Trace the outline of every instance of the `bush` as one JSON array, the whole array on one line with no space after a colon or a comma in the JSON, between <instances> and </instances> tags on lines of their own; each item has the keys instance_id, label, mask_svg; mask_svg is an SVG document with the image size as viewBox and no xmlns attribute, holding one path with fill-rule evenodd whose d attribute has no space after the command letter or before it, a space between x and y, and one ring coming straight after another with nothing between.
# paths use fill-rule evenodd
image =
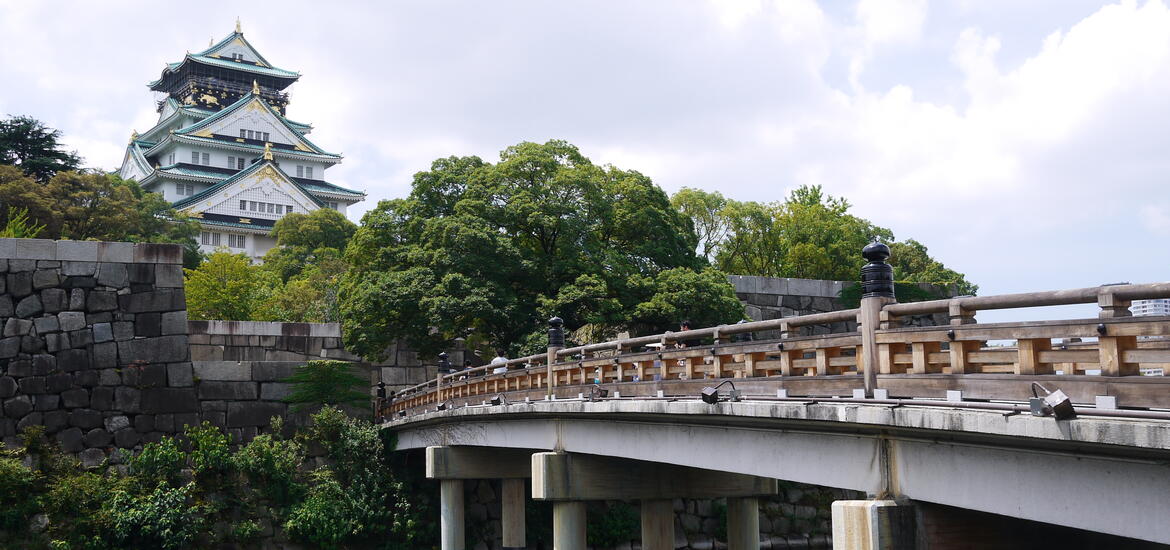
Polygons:
<instances>
[{"instance_id":1,"label":"bush","mask_svg":"<svg viewBox=\"0 0 1170 550\"><path fill-rule=\"evenodd\" d=\"M304 458L304 448L295 441L277 439L268 434L260 434L245 446L239 449L234 458L235 465L252 483L262 494L283 506L289 505L302 491L302 487L297 480L297 469Z\"/></svg>"},{"instance_id":2,"label":"bush","mask_svg":"<svg viewBox=\"0 0 1170 550\"><path fill-rule=\"evenodd\" d=\"M157 443L147 443L141 452L131 456L128 461L131 473L135 475L143 482L144 486L151 487L161 483L173 484L177 481L179 473L185 462L185 455L179 448L175 440L170 437L164 437Z\"/></svg>"},{"instance_id":3,"label":"bush","mask_svg":"<svg viewBox=\"0 0 1170 550\"><path fill-rule=\"evenodd\" d=\"M103 475L98 473L75 471L54 479L43 499L44 511L52 520L49 526L49 535L68 548L99 548L106 547L100 541L113 539L113 509L110 504L116 494L131 491L135 485L132 479L111 474Z\"/></svg>"},{"instance_id":4,"label":"bush","mask_svg":"<svg viewBox=\"0 0 1170 550\"><path fill-rule=\"evenodd\" d=\"M22 531L28 518L36 512L36 499L32 497L35 493L40 477L37 472L23 465L20 461L10 458L0 458L0 531Z\"/></svg>"},{"instance_id":5,"label":"bush","mask_svg":"<svg viewBox=\"0 0 1170 550\"><path fill-rule=\"evenodd\" d=\"M351 363L333 360L314 360L296 368L293 375L282 381L292 383L293 387L290 395L284 401L293 405L294 410L301 410L310 405L322 405L326 404L339 405L343 404L368 405L371 399L368 390L369 382L351 372Z\"/></svg>"},{"instance_id":6,"label":"bush","mask_svg":"<svg viewBox=\"0 0 1170 550\"><path fill-rule=\"evenodd\" d=\"M172 488L161 482L150 492L143 495L134 495L125 491L117 491L109 504L112 511L114 537L117 543L132 548L158 548L169 550L182 548L194 540L204 528L206 507L195 502L193 495L197 491L193 482Z\"/></svg>"},{"instance_id":7,"label":"bush","mask_svg":"<svg viewBox=\"0 0 1170 550\"><path fill-rule=\"evenodd\" d=\"M199 426L189 426L185 427L185 433L191 444L191 450L189 454L192 468L197 477L207 477L221 474L227 471L231 464L231 457L228 438L220 429L214 426L209 422L205 421Z\"/></svg>"},{"instance_id":8,"label":"bush","mask_svg":"<svg viewBox=\"0 0 1170 550\"><path fill-rule=\"evenodd\" d=\"M341 541L356 531L355 521L349 514L351 508L344 489L328 468L322 468L313 472L310 477L312 483L305 500L291 510L285 529L294 540L314 543L325 549L337 548Z\"/></svg>"},{"instance_id":9,"label":"bush","mask_svg":"<svg viewBox=\"0 0 1170 550\"><path fill-rule=\"evenodd\" d=\"M598 504L590 506L589 513L587 517L587 541L590 546L600 548L612 548L639 538L640 534L640 519L631 506L623 502L611 502L608 506Z\"/></svg>"}]
</instances>

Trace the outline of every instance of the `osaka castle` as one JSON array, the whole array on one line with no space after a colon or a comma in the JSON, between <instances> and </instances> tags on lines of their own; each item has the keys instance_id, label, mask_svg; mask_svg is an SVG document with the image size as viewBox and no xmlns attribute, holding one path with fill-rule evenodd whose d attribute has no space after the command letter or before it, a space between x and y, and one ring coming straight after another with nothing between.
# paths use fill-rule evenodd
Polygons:
<instances>
[{"instance_id":1,"label":"osaka castle","mask_svg":"<svg viewBox=\"0 0 1170 550\"><path fill-rule=\"evenodd\" d=\"M137 181L145 190L162 194L176 210L201 223L200 248L206 253L222 247L258 259L276 244L270 233L276 221L291 212L306 213L325 207L344 213L349 206L365 199L365 193L328 182L325 171L342 160L342 156L323 149L306 138L313 126L286 118L288 95L284 90L299 79L301 74L273 66L245 38L237 22L236 31L199 53L188 53L181 61L167 64L159 79L149 84L151 90L166 95L157 103L158 123L144 134L132 133L119 176Z\"/></svg>"}]
</instances>

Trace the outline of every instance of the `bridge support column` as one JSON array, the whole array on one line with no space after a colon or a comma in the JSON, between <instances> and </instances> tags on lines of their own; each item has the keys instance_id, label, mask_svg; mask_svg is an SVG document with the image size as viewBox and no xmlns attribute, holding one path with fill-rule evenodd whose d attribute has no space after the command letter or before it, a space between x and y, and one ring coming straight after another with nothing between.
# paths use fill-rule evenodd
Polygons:
<instances>
[{"instance_id":1,"label":"bridge support column","mask_svg":"<svg viewBox=\"0 0 1170 550\"><path fill-rule=\"evenodd\" d=\"M582 501L558 501L553 503L553 550L586 550L586 504Z\"/></svg>"},{"instance_id":2,"label":"bridge support column","mask_svg":"<svg viewBox=\"0 0 1170 550\"><path fill-rule=\"evenodd\" d=\"M504 550L523 550L526 546L525 501L525 479L502 479L501 502L502 544Z\"/></svg>"},{"instance_id":3,"label":"bridge support column","mask_svg":"<svg viewBox=\"0 0 1170 550\"><path fill-rule=\"evenodd\" d=\"M758 500L754 497L729 497L727 501L727 522L728 550L759 550L760 546L759 511Z\"/></svg>"},{"instance_id":4,"label":"bridge support column","mask_svg":"<svg viewBox=\"0 0 1170 550\"><path fill-rule=\"evenodd\" d=\"M465 546L464 523L464 510L463 479L445 479L441 481L440 496L441 550L464 550Z\"/></svg>"},{"instance_id":5,"label":"bridge support column","mask_svg":"<svg viewBox=\"0 0 1170 550\"><path fill-rule=\"evenodd\" d=\"M674 512L672 499L643 499L641 503L641 522L642 550L674 550Z\"/></svg>"},{"instance_id":6,"label":"bridge support column","mask_svg":"<svg viewBox=\"0 0 1170 550\"><path fill-rule=\"evenodd\" d=\"M891 500L868 500L864 501L837 501L832 503L833 550L896 550L906 548L914 548L916 544L916 516L914 506L909 504L901 504Z\"/></svg>"}]
</instances>

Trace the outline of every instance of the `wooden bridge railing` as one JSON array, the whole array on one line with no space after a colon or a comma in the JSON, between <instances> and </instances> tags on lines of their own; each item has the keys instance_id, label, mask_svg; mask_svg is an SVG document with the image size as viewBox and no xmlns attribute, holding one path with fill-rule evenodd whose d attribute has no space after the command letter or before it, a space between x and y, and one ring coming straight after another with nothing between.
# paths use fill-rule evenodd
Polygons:
<instances>
[{"instance_id":1,"label":"wooden bridge railing","mask_svg":"<svg viewBox=\"0 0 1170 550\"><path fill-rule=\"evenodd\" d=\"M651 335L561 349L550 348L549 353L508 360L504 373L492 374L500 365L490 365L448 374L399 392L382 411L382 415L425 409L453 399L478 403L501 393L518 392L526 396L542 396L560 388L561 398L590 384L630 383L622 396L680 385L680 381L732 378L745 382L774 382L774 387L799 387L811 395L846 395L863 385L872 398L874 389L890 386L893 390L944 394L942 390L980 379L996 388L983 390L983 398L1020 399L1028 384L1020 384L1039 375L1077 376L1093 383L1086 391L1143 396L1140 402L1170 407L1170 376L1138 381L1132 378L1148 368L1170 373L1170 317L1129 317L1131 300L1170 298L1170 283L1113 285L1068 290L949 299L899 304L887 296L867 296L857 309ZM977 323L977 311L1088 303L1100 305L1098 318L1010 323ZM910 315L948 313L950 325L903 328L900 321ZM847 326L856 321L856 331L800 336L801 326ZM1157 388L1109 392L1110 381L1158 382ZM761 331L780 335L764 340L750 338ZM703 339L704 345L683 348L679 343ZM819 380L823 384L792 383ZM867 369L866 357L875 358ZM972 375L965 381L956 375Z\"/></svg>"}]
</instances>

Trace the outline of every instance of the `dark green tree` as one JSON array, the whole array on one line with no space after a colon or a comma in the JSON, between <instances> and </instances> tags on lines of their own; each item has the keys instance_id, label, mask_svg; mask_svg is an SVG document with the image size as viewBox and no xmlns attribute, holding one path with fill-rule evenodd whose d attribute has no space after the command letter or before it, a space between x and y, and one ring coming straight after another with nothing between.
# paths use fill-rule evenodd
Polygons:
<instances>
[{"instance_id":1,"label":"dark green tree","mask_svg":"<svg viewBox=\"0 0 1170 550\"><path fill-rule=\"evenodd\" d=\"M549 312L562 316L570 330L592 323L604 328L598 334L652 325L658 321L635 318L636 306L654 295L648 283L672 268L696 271L707 263L695 254L697 240L690 221L671 206L665 193L640 172L593 164L569 143L555 140L542 144L525 142L505 149L497 165L472 157L438 159L428 171L416 174L409 198L385 201L366 214L345 255L352 266L343 283L342 317L347 324L347 345L368 356L374 356L397 338L405 338L424 352L436 351L453 338L476 335L514 353L530 333L541 330Z\"/></svg>"},{"instance_id":2,"label":"dark green tree","mask_svg":"<svg viewBox=\"0 0 1170 550\"><path fill-rule=\"evenodd\" d=\"M4 120L0 120L0 164L15 166L38 182L45 183L58 172L77 170L81 164L81 158L74 152L65 151L60 141L61 131L46 126L40 121L28 116L11 116Z\"/></svg>"},{"instance_id":3,"label":"dark green tree","mask_svg":"<svg viewBox=\"0 0 1170 550\"><path fill-rule=\"evenodd\" d=\"M357 405L368 404L371 399L368 390L369 381L357 376L351 369L354 363L332 360L314 360L297 367L292 376L283 380L293 384L291 394L284 399L287 403L294 404L293 408L299 410L312 405Z\"/></svg>"}]
</instances>

